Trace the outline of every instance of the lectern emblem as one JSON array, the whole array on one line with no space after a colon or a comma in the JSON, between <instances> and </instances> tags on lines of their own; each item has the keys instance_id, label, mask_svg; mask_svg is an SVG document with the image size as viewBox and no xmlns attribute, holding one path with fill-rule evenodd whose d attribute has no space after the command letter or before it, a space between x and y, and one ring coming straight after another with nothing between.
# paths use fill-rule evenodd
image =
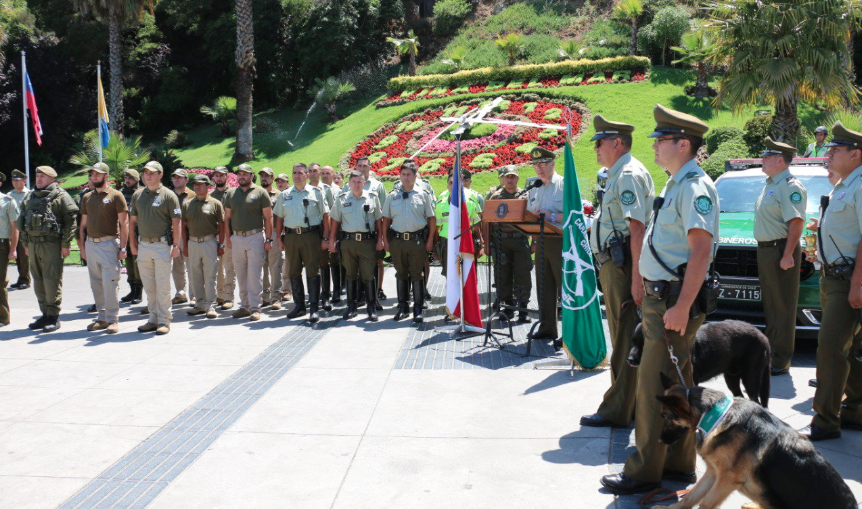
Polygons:
<instances>
[{"instance_id":1,"label":"lectern emblem","mask_svg":"<svg viewBox=\"0 0 862 509\"><path fill-rule=\"evenodd\" d=\"M504 202L505 203L500 203L496 210L496 214L498 218L503 219L508 214L509 208L508 210L508 205Z\"/></svg>"}]
</instances>

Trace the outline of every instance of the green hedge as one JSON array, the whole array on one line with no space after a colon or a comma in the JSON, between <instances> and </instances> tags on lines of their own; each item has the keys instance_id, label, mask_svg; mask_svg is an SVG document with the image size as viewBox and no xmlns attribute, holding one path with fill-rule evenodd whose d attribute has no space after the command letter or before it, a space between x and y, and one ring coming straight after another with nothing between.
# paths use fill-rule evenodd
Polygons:
<instances>
[{"instance_id":1,"label":"green hedge","mask_svg":"<svg viewBox=\"0 0 862 509\"><path fill-rule=\"evenodd\" d=\"M565 76L610 71L620 71L636 69L649 69L651 66L649 58L637 56L622 56L597 60L570 60L554 63L494 68L484 68L457 72L452 74L413 76L401 76L391 79L388 84L390 92L402 92L406 90L414 90L426 87L437 87L441 86L466 88L475 83L488 82L508 82L512 80L530 81L552 76Z\"/></svg>"}]
</instances>

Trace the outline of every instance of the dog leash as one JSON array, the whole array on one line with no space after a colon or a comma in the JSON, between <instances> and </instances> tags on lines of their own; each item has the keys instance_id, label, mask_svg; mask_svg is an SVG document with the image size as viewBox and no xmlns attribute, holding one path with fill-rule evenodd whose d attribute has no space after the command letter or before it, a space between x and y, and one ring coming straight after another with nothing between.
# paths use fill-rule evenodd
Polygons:
<instances>
[{"instance_id":1,"label":"dog leash","mask_svg":"<svg viewBox=\"0 0 862 509\"><path fill-rule=\"evenodd\" d=\"M690 389L685 380L682 372L679 366L679 361L678 357L674 354L674 350L669 338L665 329L663 332L663 337L667 347L669 353L670 359L674 366L677 372L682 385L686 390L686 397L688 397Z\"/></svg>"},{"instance_id":2,"label":"dog leash","mask_svg":"<svg viewBox=\"0 0 862 509\"><path fill-rule=\"evenodd\" d=\"M653 504L673 499L679 500L689 493L690 489L687 489L676 491L666 489L658 488L639 498L637 502L639 506L645 508L654 507Z\"/></svg>"}]
</instances>

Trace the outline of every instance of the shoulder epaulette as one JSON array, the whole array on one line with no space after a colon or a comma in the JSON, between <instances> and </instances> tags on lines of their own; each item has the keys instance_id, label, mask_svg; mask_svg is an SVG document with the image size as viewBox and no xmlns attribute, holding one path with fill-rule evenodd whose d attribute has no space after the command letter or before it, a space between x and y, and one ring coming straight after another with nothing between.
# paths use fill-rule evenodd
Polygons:
<instances>
[{"instance_id":1,"label":"shoulder epaulette","mask_svg":"<svg viewBox=\"0 0 862 509\"><path fill-rule=\"evenodd\" d=\"M689 172L685 175L686 180L687 179L693 179L698 178L702 175L700 173L693 171Z\"/></svg>"}]
</instances>

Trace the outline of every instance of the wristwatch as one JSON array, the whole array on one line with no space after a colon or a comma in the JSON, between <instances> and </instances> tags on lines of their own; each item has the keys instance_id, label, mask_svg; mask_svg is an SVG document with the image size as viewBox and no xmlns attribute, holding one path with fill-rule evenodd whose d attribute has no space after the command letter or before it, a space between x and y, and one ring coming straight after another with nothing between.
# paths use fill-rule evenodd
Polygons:
<instances>
[{"instance_id":1,"label":"wristwatch","mask_svg":"<svg viewBox=\"0 0 862 509\"><path fill-rule=\"evenodd\" d=\"M271 238L266 238L265 241L265 243L272 243L273 241L273 239Z\"/></svg>"},{"instance_id":2,"label":"wristwatch","mask_svg":"<svg viewBox=\"0 0 862 509\"><path fill-rule=\"evenodd\" d=\"M123 247L124 248L120 248L119 251L122 252L126 252L127 250L127 248Z\"/></svg>"},{"instance_id":3,"label":"wristwatch","mask_svg":"<svg viewBox=\"0 0 862 509\"><path fill-rule=\"evenodd\" d=\"M173 244L172 243L171 248L175 248L179 249L179 246L177 244Z\"/></svg>"},{"instance_id":4,"label":"wristwatch","mask_svg":"<svg viewBox=\"0 0 862 509\"><path fill-rule=\"evenodd\" d=\"M325 236L321 238L323 239L321 240L328 242L329 240L329 238Z\"/></svg>"},{"instance_id":5,"label":"wristwatch","mask_svg":"<svg viewBox=\"0 0 862 509\"><path fill-rule=\"evenodd\" d=\"M218 248L221 248L223 249L227 246L224 244L220 244L222 243L218 244Z\"/></svg>"}]
</instances>

